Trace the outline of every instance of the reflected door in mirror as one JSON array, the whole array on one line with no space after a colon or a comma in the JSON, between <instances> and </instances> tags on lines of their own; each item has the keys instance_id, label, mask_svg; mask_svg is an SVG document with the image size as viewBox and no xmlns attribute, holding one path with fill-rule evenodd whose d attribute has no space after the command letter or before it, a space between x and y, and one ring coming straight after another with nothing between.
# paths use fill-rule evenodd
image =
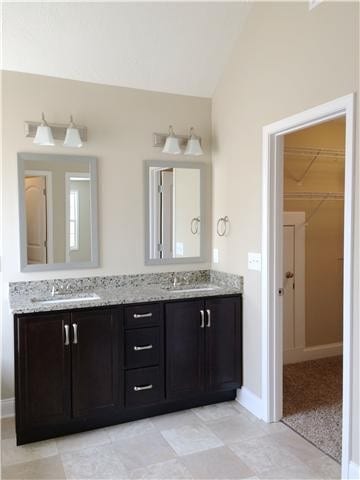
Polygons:
<instances>
[{"instance_id":1,"label":"reflected door in mirror","mask_svg":"<svg viewBox=\"0 0 360 480\"><path fill-rule=\"evenodd\" d=\"M47 263L47 208L46 185L46 176L25 176L25 191L26 213L27 239L27 254L29 264L43 264Z\"/></svg>"}]
</instances>

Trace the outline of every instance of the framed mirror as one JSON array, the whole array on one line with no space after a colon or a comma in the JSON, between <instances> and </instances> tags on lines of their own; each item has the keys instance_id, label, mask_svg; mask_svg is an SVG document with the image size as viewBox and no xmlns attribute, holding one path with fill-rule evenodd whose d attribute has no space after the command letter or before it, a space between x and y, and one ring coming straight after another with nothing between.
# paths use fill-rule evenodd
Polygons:
<instances>
[{"instance_id":1,"label":"framed mirror","mask_svg":"<svg viewBox=\"0 0 360 480\"><path fill-rule=\"evenodd\" d=\"M97 161L95 157L67 155L28 153L18 153L19 206L20 236L20 265L21 271L36 271L98 267L98 246L97 197Z\"/></svg>"},{"instance_id":2,"label":"framed mirror","mask_svg":"<svg viewBox=\"0 0 360 480\"><path fill-rule=\"evenodd\" d=\"M205 255L205 238L204 229L205 216L204 212L205 184L205 164L200 162L168 161L158 161L150 160L145 162L145 208L146 212L145 241L145 263L149 265L154 264L168 264L202 262Z\"/></svg>"}]
</instances>

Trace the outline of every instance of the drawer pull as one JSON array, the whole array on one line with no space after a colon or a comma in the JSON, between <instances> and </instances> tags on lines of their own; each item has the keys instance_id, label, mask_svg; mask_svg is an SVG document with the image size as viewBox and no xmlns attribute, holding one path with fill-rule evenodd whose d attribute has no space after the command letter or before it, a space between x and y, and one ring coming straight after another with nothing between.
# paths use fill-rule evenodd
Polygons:
<instances>
[{"instance_id":1,"label":"drawer pull","mask_svg":"<svg viewBox=\"0 0 360 480\"><path fill-rule=\"evenodd\" d=\"M77 344L78 342L78 325L75 323L72 324L73 328L73 344Z\"/></svg>"},{"instance_id":2,"label":"drawer pull","mask_svg":"<svg viewBox=\"0 0 360 480\"><path fill-rule=\"evenodd\" d=\"M148 313L140 314L136 314L136 312L133 316L135 319L142 318L152 317L152 313L150 312Z\"/></svg>"},{"instance_id":3,"label":"drawer pull","mask_svg":"<svg viewBox=\"0 0 360 480\"><path fill-rule=\"evenodd\" d=\"M211 311L212 310L208 309L206 310L208 319L207 324L207 328L210 328L211 326Z\"/></svg>"},{"instance_id":4,"label":"drawer pull","mask_svg":"<svg viewBox=\"0 0 360 480\"><path fill-rule=\"evenodd\" d=\"M149 350L153 348L153 345L151 344L147 345L141 346L134 346L134 350L136 351Z\"/></svg>"},{"instance_id":5,"label":"drawer pull","mask_svg":"<svg viewBox=\"0 0 360 480\"><path fill-rule=\"evenodd\" d=\"M153 385L151 384L147 385L141 386L134 386L134 391L138 391L149 390L153 388Z\"/></svg>"}]
</instances>

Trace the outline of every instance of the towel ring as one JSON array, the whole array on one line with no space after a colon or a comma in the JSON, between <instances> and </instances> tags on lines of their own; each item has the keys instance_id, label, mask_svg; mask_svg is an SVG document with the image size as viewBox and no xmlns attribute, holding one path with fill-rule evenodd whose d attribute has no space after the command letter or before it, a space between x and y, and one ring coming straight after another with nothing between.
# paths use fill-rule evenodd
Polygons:
<instances>
[{"instance_id":1,"label":"towel ring","mask_svg":"<svg viewBox=\"0 0 360 480\"><path fill-rule=\"evenodd\" d=\"M191 232L194 236L195 235L199 233L200 221L200 217L194 217L191 221Z\"/></svg>"},{"instance_id":2,"label":"towel ring","mask_svg":"<svg viewBox=\"0 0 360 480\"><path fill-rule=\"evenodd\" d=\"M227 223L229 223L229 219L228 216L223 216L225 217L220 217L217 222L217 235L221 237L225 235L227 231Z\"/></svg>"}]
</instances>

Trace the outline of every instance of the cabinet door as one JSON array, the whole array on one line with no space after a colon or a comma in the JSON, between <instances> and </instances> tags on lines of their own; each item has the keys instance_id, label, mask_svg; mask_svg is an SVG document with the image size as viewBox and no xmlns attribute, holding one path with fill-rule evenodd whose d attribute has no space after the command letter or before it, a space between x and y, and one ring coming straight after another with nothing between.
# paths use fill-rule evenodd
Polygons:
<instances>
[{"instance_id":1,"label":"cabinet door","mask_svg":"<svg viewBox=\"0 0 360 480\"><path fill-rule=\"evenodd\" d=\"M234 389L241 386L242 375L241 316L241 299L236 297L229 297L227 298L210 299L205 302L206 316L206 378L207 390L214 391Z\"/></svg>"},{"instance_id":2,"label":"cabinet door","mask_svg":"<svg viewBox=\"0 0 360 480\"><path fill-rule=\"evenodd\" d=\"M20 430L24 427L39 427L61 423L70 418L70 347L66 333L69 328L69 315L61 313L50 313L48 314L28 315L16 318L16 384L17 420Z\"/></svg>"},{"instance_id":3,"label":"cabinet door","mask_svg":"<svg viewBox=\"0 0 360 480\"><path fill-rule=\"evenodd\" d=\"M168 399L178 399L195 395L204 390L204 328L201 328L201 316L200 312L203 308L203 301L186 301L166 304L166 394Z\"/></svg>"},{"instance_id":4,"label":"cabinet door","mask_svg":"<svg viewBox=\"0 0 360 480\"><path fill-rule=\"evenodd\" d=\"M119 363L119 319L115 310L99 309L77 312L71 314L72 377L73 405L73 417L80 417L101 414L105 415L119 405L119 376L121 371Z\"/></svg>"}]
</instances>

